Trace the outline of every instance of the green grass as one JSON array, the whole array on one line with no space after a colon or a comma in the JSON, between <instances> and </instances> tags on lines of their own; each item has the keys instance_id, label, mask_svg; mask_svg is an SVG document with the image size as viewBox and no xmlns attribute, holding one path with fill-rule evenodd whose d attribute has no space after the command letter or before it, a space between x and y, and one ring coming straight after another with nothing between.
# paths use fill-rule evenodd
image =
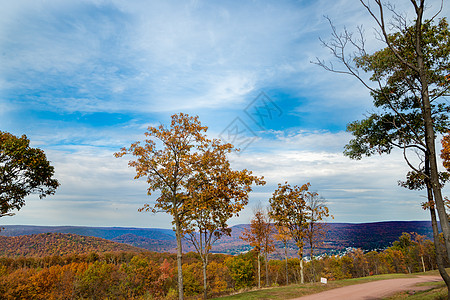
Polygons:
<instances>
[{"instance_id":1,"label":"green grass","mask_svg":"<svg viewBox=\"0 0 450 300\"><path fill-rule=\"evenodd\" d=\"M384 299L387 300L398 300L402 299L415 300L446 300L447 298L447 289L444 283L440 283L442 284L431 289L426 291L418 292L414 294L411 294L407 292L402 292L390 297Z\"/></svg>"},{"instance_id":2,"label":"green grass","mask_svg":"<svg viewBox=\"0 0 450 300\"><path fill-rule=\"evenodd\" d=\"M417 286L430 286L431 288L425 291L418 292L414 294L411 294L407 292L402 292L390 297L384 299L387 300L397 300L401 299L416 300L447 300L447 288L444 282L430 282L428 283L422 283ZM440 276L438 270L434 270L423 273L425 272L415 274L419 275L435 275ZM449 272L450 270L448 267L446 272Z\"/></svg>"},{"instance_id":3,"label":"green grass","mask_svg":"<svg viewBox=\"0 0 450 300\"><path fill-rule=\"evenodd\" d=\"M345 286L363 283L380 280L391 279L414 277L416 275L440 275L436 270L423 273L407 274L388 274L372 276L367 277L334 281L330 281L325 285L320 283L294 284L287 286L269 288L265 288L257 290L246 291L233 295L216 298L214 299L225 300L229 300L276 299L289 299L317 293L328 290ZM427 284L428 285L436 285L436 288L430 291L426 291L412 295L405 293L396 294L395 297L387 298L389 300L396 300L400 299L417 300L421 299L428 300L447 299L445 298L435 298L437 297L441 297L442 292L446 292L445 284L441 283Z\"/></svg>"},{"instance_id":4,"label":"green grass","mask_svg":"<svg viewBox=\"0 0 450 300\"><path fill-rule=\"evenodd\" d=\"M444 282L431 282L427 283L421 283L416 286L429 286L430 289L412 294L408 292L401 292L385 299L386 300L398 300L402 299L415 300L447 300L447 288Z\"/></svg>"}]
</instances>

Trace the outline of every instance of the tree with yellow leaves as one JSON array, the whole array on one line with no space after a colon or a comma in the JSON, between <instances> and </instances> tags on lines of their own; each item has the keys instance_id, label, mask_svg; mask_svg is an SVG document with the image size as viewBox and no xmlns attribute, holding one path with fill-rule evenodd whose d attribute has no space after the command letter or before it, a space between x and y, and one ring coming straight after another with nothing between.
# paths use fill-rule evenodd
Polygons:
<instances>
[{"instance_id":1,"label":"tree with yellow leaves","mask_svg":"<svg viewBox=\"0 0 450 300\"><path fill-rule=\"evenodd\" d=\"M181 241L191 206L185 204L189 203L188 184L195 174L194 170L199 162L197 152L201 152L208 145L209 141L205 134L207 127L202 126L197 116L193 117L182 113L172 115L172 120L169 127L162 125L155 127L150 126L145 134L146 138L143 144L135 142L128 148L123 148L114 155L119 158L127 154L132 154L137 159L129 161L129 166L135 168L136 172L135 179L145 177L149 186L146 194L150 195L155 191L161 191L154 205L146 204L138 210L155 212L160 211L171 214L175 228L177 247L178 289L179 300L184 299L182 265L182 246Z\"/></svg>"},{"instance_id":2,"label":"tree with yellow leaves","mask_svg":"<svg viewBox=\"0 0 450 300\"><path fill-rule=\"evenodd\" d=\"M250 243L250 246L253 246L256 253L257 253L258 273L258 288L261 288L261 258L263 252L265 259L266 279L266 285L268 285L268 254L274 250L274 246L273 241L271 237L272 231L271 225L268 217L260 206L255 209L254 217L251 220L250 229L245 229L240 238Z\"/></svg>"},{"instance_id":3,"label":"tree with yellow leaves","mask_svg":"<svg viewBox=\"0 0 450 300\"><path fill-rule=\"evenodd\" d=\"M326 205L326 201L322 196L321 198L317 192L309 192L305 194L307 206L306 209L308 213L308 223L306 231L306 238L310 248L310 253L312 270L313 274L313 282L316 278L314 262L314 250L323 240L326 234L326 223L324 223L324 219L328 217L335 218L331 215L330 215L328 207Z\"/></svg>"},{"instance_id":4,"label":"tree with yellow leaves","mask_svg":"<svg viewBox=\"0 0 450 300\"><path fill-rule=\"evenodd\" d=\"M446 135L444 136L441 142L442 146L441 153L441 157L443 160L443 164L446 169L450 172L450 132Z\"/></svg>"},{"instance_id":5,"label":"tree with yellow leaves","mask_svg":"<svg viewBox=\"0 0 450 300\"><path fill-rule=\"evenodd\" d=\"M292 238L290 235L289 229L285 226L280 224L275 223L276 233L274 236L275 240L280 241L283 243L285 252L285 267L286 285L290 284L289 283L288 261L288 251L287 246L288 242L292 240Z\"/></svg>"},{"instance_id":6,"label":"tree with yellow leaves","mask_svg":"<svg viewBox=\"0 0 450 300\"><path fill-rule=\"evenodd\" d=\"M270 216L275 222L277 226L283 226L288 228L290 235L295 242L298 248L298 254L300 258L300 269L301 283L304 283L303 257L304 243L308 226L308 215L306 197L310 185L309 183L305 184L300 187L296 185L291 187L286 181L284 185L279 184L273 195L269 200L270 206L270 210L269 212Z\"/></svg>"},{"instance_id":7,"label":"tree with yellow leaves","mask_svg":"<svg viewBox=\"0 0 450 300\"><path fill-rule=\"evenodd\" d=\"M229 162L227 158L227 154L235 150L232 144L224 144L219 140L212 140L203 146L200 152L193 154L195 163L193 170L194 175L189 178L187 185L188 196L185 205L189 213L186 219L183 231L187 237L189 242L193 244L202 261L203 269L204 299L207 299L208 286L207 281L207 274L208 258L212 245L225 234L230 236L231 230L227 224L228 220L233 216L238 214L248 202L248 195L252 190L252 183L259 185L265 184L262 177L253 176L251 171L245 169L240 171L232 170Z\"/></svg>"}]
</instances>

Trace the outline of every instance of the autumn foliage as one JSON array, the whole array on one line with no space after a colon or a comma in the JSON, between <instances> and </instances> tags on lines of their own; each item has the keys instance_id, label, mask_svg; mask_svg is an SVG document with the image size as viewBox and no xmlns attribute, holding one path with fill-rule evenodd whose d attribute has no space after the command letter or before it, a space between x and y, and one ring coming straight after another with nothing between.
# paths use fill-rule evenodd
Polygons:
<instances>
[{"instance_id":1,"label":"autumn foliage","mask_svg":"<svg viewBox=\"0 0 450 300\"><path fill-rule=\"evenodd\" d=\"M155 299L176 299L176 254L145 252L141 253L129 252L110 252L98 253L92 252L84 254L71 254L60 256L28 257L0 257L0 299ZM336 280L391 273L413 273L436 268L434 246L432 242L417 234L404 233L392 246L382 251L365 252L359 249L347 249L345 254L318 257L314 262L314 267L309 260L304 264L304 275L306 283L316 281L321 277L325 277L329 280ZM235 256L212 253L207 273L211 296L218 296L257 286L256 266L259 255L254 251ZM202 262L197 253L187 253L184 257L183 271L185 294L188 299L197 299L203 295ZM267 279L273 285L282 285L286 284L285 261L272 258L268 263L268 273L262 273L263 281ZM299 258L288 258L288 280L292 283L300 283Z\"/></svg>"},{"instance_id":2,"label":"autumn foliage","mask_svg":"<svg viewBox=\"0 0 450 300\"><path fill-rule=\"evenodd\" d=\"M9 256L58 256L67 255L75 252L80 254L94 252L112 252L123 251L140 253L146 251L143 249L95 237L72 234L54 233L44 233L40 234L35 234L10 237L4 236L0 236L0 255Z\"/></svg>"},{"instance_id":3,"label":"autumn foliage","mask_svg":"<svg viewBox=\"0 0 450 300\"><path fill-rule=\"evenodd\" d=\"M229 234L227 222L232 216L237 214L248 202L248 194L252 189L252 183L264 184L263 179L252 175L251 171L246 170L236 171L231 168L226 154L235 151L234 146L217 139L209 139L206 135L207 127L201 125L198 116L193 117L182 113L172 115L172 122L167 126L149 127L145 134L146 138L143 142L135 142L128 148L124 147L114 156L121 157L127 154L133 155L136 159L129 162L129 166L135 168L136 172L135 179L146 178L148 185L148 196L157 191L161 192L154 205L145 204L139 211L166 212L172 216L177 242L178 295L180 300L184 298L182 263L182 236L187 235L201 257L203 262L204 298L207 298L207 275L208 255L212 244L224 234Z\"/></svg>"},{"instance_id":4,"label":"autumn foliage","mask_svg":"<svg viewBox=\"0 0 450 300\"><path fill-rule=\"evenodd\" d=\"M449 171L450 171L450 132L446 135L444 136L441 142L442 144L441 155L442 160L443 158L443 164L445 168Z\"/></svg>"}]
</instances>

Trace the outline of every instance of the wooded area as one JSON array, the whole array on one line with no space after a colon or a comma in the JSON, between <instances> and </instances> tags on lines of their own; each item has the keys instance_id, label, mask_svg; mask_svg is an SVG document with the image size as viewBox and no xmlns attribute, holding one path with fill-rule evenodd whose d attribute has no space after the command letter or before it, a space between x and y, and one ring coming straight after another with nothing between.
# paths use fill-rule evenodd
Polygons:
<instances>
[{"instance_id":1,"label":"wooded area","mask_svg":"<svg viewBox=\"0 0 450 300\"><path fill-rule=\"evenodd\" d=\"M93 252L85 254L71 254L62 256L32 257L0 257L0 299L104 299L108 297L114 299L177 299L177 267L175 254L148 252L141 253L131 252L112 252L98 253ZM419 235L404 233L392 246L381 252L372 251L364 252L359 249L351 249L347 254L338 256L324 256L311 262L307 261L304 265L304 282L317 282L322 277L332 280L361 277L378 274L419 272L437 268L433 243ZM218 296L258 286L257 265L259 256L263 265L266 259L255 251L235 256L211 253L208 268L208 280L210 296ZM298 258L287 258L287 274L284 260L271 260L267 262L268 273L263 272L261 280L272 286L284 285L288 283L300 283L301 277ZM190 299L203 298L203 291L202 261L198 254L191 252L183 255L183 271L185 295Z\"/></svg>"}]
</instances>

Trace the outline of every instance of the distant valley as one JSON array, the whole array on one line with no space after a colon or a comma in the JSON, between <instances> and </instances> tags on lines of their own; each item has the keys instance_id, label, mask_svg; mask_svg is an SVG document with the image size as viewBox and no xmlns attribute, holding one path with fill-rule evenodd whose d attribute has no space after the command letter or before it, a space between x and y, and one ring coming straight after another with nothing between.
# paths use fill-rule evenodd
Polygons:
<instances>
[{"instance_id":1,"label":"distant valley","mask_svg":"<svg viewBox=\"0 0 450 300\"><path fill-rule=\"evenodd\" d=\"M157 252L175 252L175 233L169 229L145 228L108 227L50 226L4 225L0 235L0 255L10 255L14 253L14 249L7 250L8 244L14 248L12 240L6 237L17 237L16 241L20 241L19 236L37 235L40 244L45 236L38 235L44 233L73 234L71 235L52 235L47 237L53 244L58 243L53 239L70 239L76 248L79 242L73 235L104 239L113 242L107 246L97 240L88 240L92 247L88 249L94 251L96 246L114 251L120 249L117 245L130 246L122 250L135 251L139 248ZM330 254L339 252L349 247L360 248L366 250L383 249L389 246L404 232L415 232L432 239L431 223L427 221L393 221L389 222L363 223L359 224L345 223L328 223L328 234L318 252ZM213 246L212 251L216 253L236 254L250 250L250 246L239 238L242 233L250 225L244 224L231 227L232 233L230 237L226 236L221 239ZM191 245L183 241L183 252L195 251ZM289 247L290 255L296 255L296 246L292 242ZM280 256L283 252L281 244L277 244L277 250L273 256ZM31 243L28 247L33 247Z\"/></svg>"}]
</instances>

